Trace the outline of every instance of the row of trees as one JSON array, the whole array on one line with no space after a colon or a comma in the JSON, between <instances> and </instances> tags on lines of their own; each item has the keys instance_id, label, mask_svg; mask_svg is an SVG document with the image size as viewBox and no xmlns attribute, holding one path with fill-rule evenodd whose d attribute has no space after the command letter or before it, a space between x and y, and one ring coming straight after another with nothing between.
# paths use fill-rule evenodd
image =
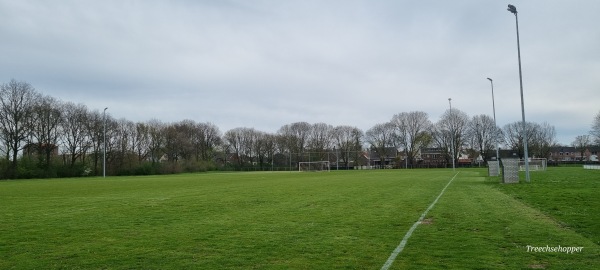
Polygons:
<instances>
[{"instance_id":1,"label":"row of trees","mask_svg":"<svg viewBox=\"0 0 600 270\"><path fill-rule=\"evenodd\" d=\"M454 159L458 158L459 152L467 152L472 159L481 156L485 161L496 156L496 149L497 145L507 149L511 149L522 158L524 154L524 140L522 133L523 126L521 122L515 122L507 125L502 129L496 126L493 119L487 115L477 115L469 118L467 114L454 108L445 112L437 122L432 123L425 112L418 112L401 113L394 116L390 122L376 125L366 132L366 140L379 154L384 154L387 147L403 148L409 164L414 164L422 148L431 147L441 149L450 163L452 150L455 149ZM555 128L547 123L542 124L527 122L526 126L528 138L527 139L530 156L547 157L550 153L550 148L556 145L556 135Z\"/></svg>"},{"instance_id":2,"label":"row of trees","mask_svg":"<svg viewBox=\"0 0 600 270\"><path fill-rule=\"evenodd\" d=\"M575 140L571 144L572 146L579 150L580 156L584 156L584 151L592 146L597 145L595 146L600 146L600 111L595 117L593 121L591 130L590 134L580 135L576 136Z\"/></svg>"},{"instance_id":3,"label":"row of trees","mask_svg":"<svg viewBox=\"0 0 600 270\"><path fill-rule=\"evenodd\" d=\"M237 168L251 166L258 168L291 167L306 159L323 160L325 153L347 153L335 158L346 164L355 158L367 147L385 157L388 148L402 149L411 164L416 164L421 148L433 147L446 150L447 159L451 158L450 149L470 149L472 155L481 155L485 158L494 156L496 144L502 144L523 156L523 142L520 123L516 122L501 129L495 126L493 119L486 115L468 117L466 113L456 109L446 111L439 121L432 123L425 111L405 112L394 115L389 122L377 124L365 132L353 126L333 126L323 123L312 124L301 122L284 125L275 133L269 133L246 127L235 128L222 133L217 126L209 122L201 123L191 120L169 123L153 120L145 122L135 122L125 119L116 119L97 110L90 110L85 105L62 101L40 94L29 83L13 80L0 86L0 153L4 154L0 162L0 178L76 176L85 175L102 175L103 151L106 144L107 174L150 174L208 170L232 166ZM528 142L532 155L544 157L555 142L555 128L548 124L527 123ZM312 158L305 153L316 153Z\"/></svg>"}]
</instances>

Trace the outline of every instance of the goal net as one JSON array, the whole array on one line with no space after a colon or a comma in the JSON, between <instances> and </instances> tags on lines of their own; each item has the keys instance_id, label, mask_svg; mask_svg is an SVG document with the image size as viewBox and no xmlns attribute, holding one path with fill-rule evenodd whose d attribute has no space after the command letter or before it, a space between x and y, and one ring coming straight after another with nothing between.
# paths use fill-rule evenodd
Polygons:
<instances>
[{"instance_id":1,"label":"goal net","mask_svg":"<svg viewBox=\"0 0 600 270\"><path fill-rule=\"evenodd\" d=\"M299 162L299 171L328 171L330 170L329 161L316 161L312 162Z\"/></svg>"},{"instance_id":2,"label":"goal net","mask_svg":"<svg viewBox=\"0 0 600 270\"><path fill-rule=\"evenodd\" d=\"M532 171L545 171L547 168L547 159L543 158L533 158L529 159L529 170ZM525 164L525 160L520 160L519 163L519 170L521 171L525 171L526 169Z\"/></svg>"}]
</instances>

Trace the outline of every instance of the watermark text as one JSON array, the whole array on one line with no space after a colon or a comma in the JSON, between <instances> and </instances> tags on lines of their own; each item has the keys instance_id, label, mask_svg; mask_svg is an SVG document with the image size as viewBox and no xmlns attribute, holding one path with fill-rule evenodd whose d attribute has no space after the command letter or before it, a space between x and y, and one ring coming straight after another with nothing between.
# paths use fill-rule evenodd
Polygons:
<instances>
[{"instance_id":1,"label":"watermark text","mask_svg":"<svg viewBox=\"0 0 600 270\"><path fill-rule=\"evenodd\" d=\"M527 245L527 252L548 252L565 253L569 254L582 252L582 251L584 247L564 247L559 245L557 246L550 246L546 245L546 246L539 247Z\"/></svg>"}]
</instances>

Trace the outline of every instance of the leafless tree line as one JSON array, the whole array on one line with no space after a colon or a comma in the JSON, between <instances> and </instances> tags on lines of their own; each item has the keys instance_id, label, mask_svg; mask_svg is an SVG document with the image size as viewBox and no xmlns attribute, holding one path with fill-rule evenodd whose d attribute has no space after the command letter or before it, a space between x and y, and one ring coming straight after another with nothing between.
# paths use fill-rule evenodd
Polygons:
<instances>
[{"instance_id":1,"label":"leafless tree line","mask_svg":"<svg viewBox=\"0 0 600 270\"><path fill-rule=\"evenodd\" d=\"M580 135L576 136L575 140L573 141L571 145L576 148L582 157L584 156L584 152L592 146L600 146L600 110L594 118L589 134Z\"/></svg>"},{"instance_id":2,"label":"leafless tree line","mask_svg":"<svg viewBox=\"0 0 600 270\"><path fill-rule=\"evenodd\" d=\"M514 150L521 159L524 155L522 131L522 122L516 122L506 125L501 129L495 125L493 118L487 115L477 115L470 118L467 114L457 109L452 109L445 112L438 121L434 123L430 121L426 113L418 111L398 114L394 116L390 122L376 125L366 132L366 141L378 152L384 155L384 148L393 147L403 150L409 164L415 164L417 156L423 148L436 148L441 150L450 162L453 148L455 150L454 159L458 159L459 152L467 154L473 158L480 156L485 160L496 156L496 147ZM547 123L540 124L528 122L526 124L530 156L537 157L548 157L551 147L556 146L556 133L554 127Z\"/></svg>"},{"instance_id":3,"label":"leafless tree line","mask_svg":"<svg viewBox=\"0 0 600 270\"><path fill-rule=\"evenodd\" d=\"M422 148L440 148L450 157L450 149L463 150L467 149L486 158L492 156L497 143L516 150L522 155L521 126L518 121L499 129L488 115L479 115L469 118L467 114L457 109L449 110L435 123L430 121L426 112L417 111L395 114L389 122L377 124L365 132L353 126L334 126L323 123L312 124L300 122L284 125L275 133L263 132L250 127L235 128L222 133L217 126L209 122L200 123L189 119L171 123L165 123L155 119L144 122L135 122L125 119L115 119L97 110L90 110L86 105L60 101L52 97L39 94L29 83L13 80L0 86L0 152L3 156L0 167L3 171L0 178L32 177L76 176L84 174L97 175L101 173L103 149L105 144L108 174L147 174L205 170L225 166L243 167L296 166L291 162L302 161L304 153L322 153L310 158L325 160L326 153L359 153L367 147L381 156L387 155L389 148L401 149L410 164L414 164ZM555 144L555 128L548 124L527 123L530 152L537 156L546 156L549 147ZM347 164L357 156L340 155L341 162Z\"/></svg>"}]
</instances>

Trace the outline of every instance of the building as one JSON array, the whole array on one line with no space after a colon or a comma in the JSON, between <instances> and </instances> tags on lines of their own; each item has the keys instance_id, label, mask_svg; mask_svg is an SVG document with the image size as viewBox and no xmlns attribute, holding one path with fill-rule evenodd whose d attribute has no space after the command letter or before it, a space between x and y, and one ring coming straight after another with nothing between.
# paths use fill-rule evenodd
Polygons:
<instances>
[{"instance_id":1,"label":"building","mask_svg":"<svg viewBox=\"0 0 600 270\"><path fill-rule=\"evenodd\" d=\"M32 156L40 154L46 154L49 149L50 151L50 155L53 156L58 156L58 146L53 144L45 144L31 143L27 143L23 148L23 155L26 156Z\"/></svg>"},{"instance_id":2,"label":"building","mask_svg":"<svg viewBox=\"0 0 600 270\"><path fill-rule=\"evenodd\" d=\"M448 162L446 159L446 152L439 148L421 148L418 159L418 166L426 168L440 168L447 167Z\"/></svg>"},{"instance_id":3,"label":"building","mask_svg":"<svg viewBox=\"0 0 600 270\"><path fill-rule=\"evenodd\" d=\"M582 151L576 147L566 146L559 146L551 149L550 156L548 160L552 162L568 162L591 161L598 161L598 152L600 151L600 147L595 146L591 146L586 148Z\"/></svg>"},{"instance_id":4,"label":"building","mask_svg":"<svg viewBox=\"0 0 600 270\"><path fill-rule=\"evenodd\" d=\"M395 168L397 158L399 154L397 149L394 147L385 148L383 153L380 153L374 149L371 149L369 159L370 166L381 168Z\"/></svg>"}]
</instances>

